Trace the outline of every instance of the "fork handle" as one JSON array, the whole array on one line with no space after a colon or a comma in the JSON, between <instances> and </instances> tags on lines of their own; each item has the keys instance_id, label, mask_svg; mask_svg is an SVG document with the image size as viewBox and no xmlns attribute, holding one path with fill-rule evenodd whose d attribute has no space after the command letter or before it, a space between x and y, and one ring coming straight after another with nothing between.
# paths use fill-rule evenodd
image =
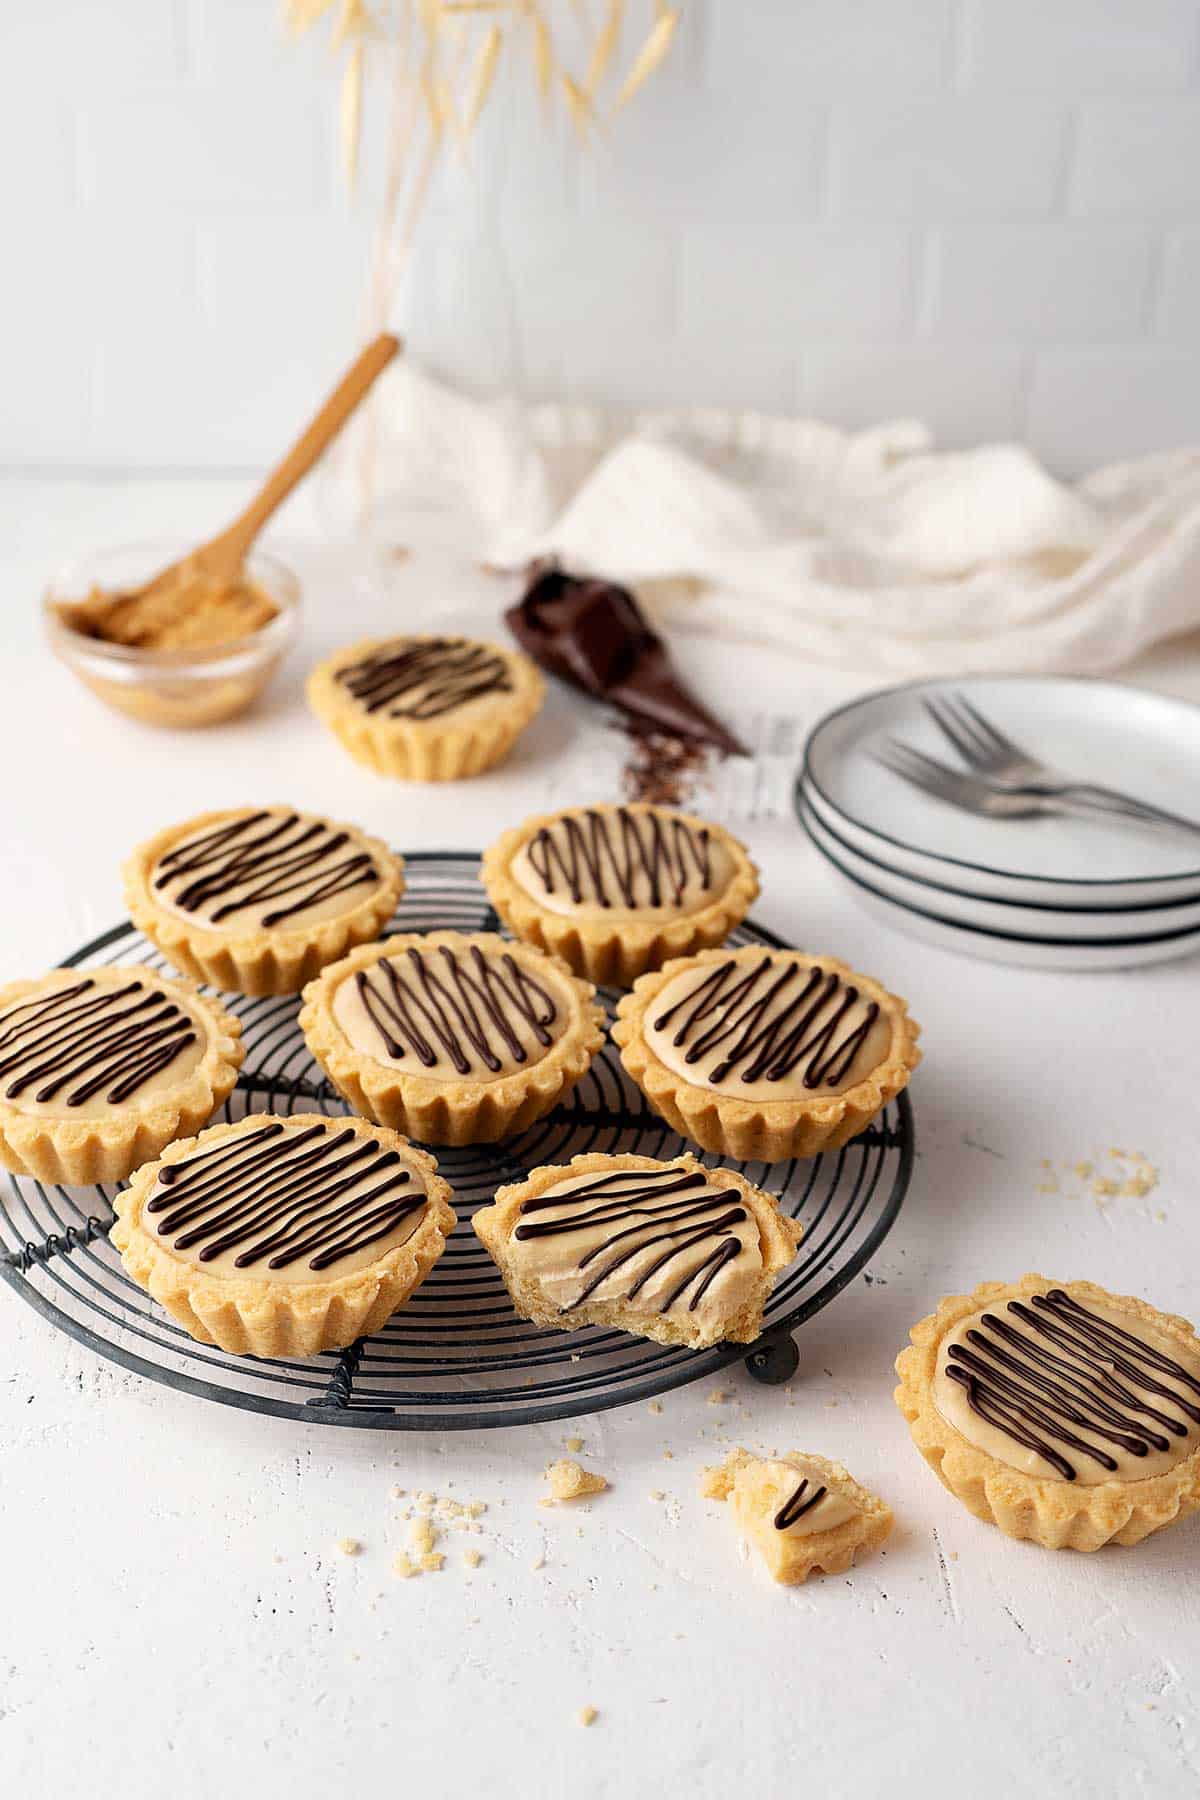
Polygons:
<instances>
[{"instance_id":1,"label":"fork handle","mask_svg":"<svg viewBox=\"0 0 1200 1800\"><path fill-rule=\"evenodd\" d=\"M1200 835L1200 822L1174 813L1113 789L1094 784L1080 783L1032 784L1024 791L1040 794L1047 798L1065 801L1079 806L1085 811L1112 815L1149 824L1168 826Z\"/></svg>"}]
</instances>

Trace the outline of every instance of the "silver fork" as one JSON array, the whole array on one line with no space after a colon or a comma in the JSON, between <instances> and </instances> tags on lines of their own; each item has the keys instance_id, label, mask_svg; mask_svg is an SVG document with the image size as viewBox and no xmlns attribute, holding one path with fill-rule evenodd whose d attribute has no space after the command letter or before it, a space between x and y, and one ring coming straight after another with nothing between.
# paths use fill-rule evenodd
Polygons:
<instances>
[{"instance_id":1,"label":"silver fork","mask_svg":"<svg viewBox=\"0 0 1200 1800\"><path fill-rule=\"evenodd\" d=\"M924 699L924 708L972 773L999 790L1069 803L1071 810L1107 814L1150 825L1167 826L1200 834L1200 823L1124 793L1100 785L1071 780L1027 752L990 722L964 694ZM943 767L930 758L934 768Z\"/></svg>"},{"instance_id":2,"label":"silver fork","mask_svg":"<svg viewBox=\"0 0 1200 1800\"><path fill-rule=\"evenodd\" d=\"M888 739L886 748L872 753L875 761L910 784L938 799L973 814L1006 819L1029 818L1051 814L1060 815L1068 809L1061 803L1039 795L1025 794L990 785L984 778L953 769L900 740Z\"/></svg>"}]
</instances>

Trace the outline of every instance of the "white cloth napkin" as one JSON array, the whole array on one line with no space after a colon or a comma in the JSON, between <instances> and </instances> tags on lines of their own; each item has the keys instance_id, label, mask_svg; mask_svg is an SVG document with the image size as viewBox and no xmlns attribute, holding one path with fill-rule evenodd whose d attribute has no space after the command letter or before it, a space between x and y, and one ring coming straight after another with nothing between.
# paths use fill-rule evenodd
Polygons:
<instances>
[{"instance_id":1,"label":"white cloth napkin","mask_svg":"<svg viewBox=\"0 0 1200 1800\"><path fill-rule=\"evenodd\" d=\"M776 645L804 657L903 674L1011 669L1098 672L1116 668L1151 643L1200 623L1200 451L1177 451L1103 469L1072 487L1058 481L1018 444L939 453L926 426L906 420L851 434L818 422L703 410L615 417L586 408L484 404L452 392L409 362L388 375L375 415L368 528L373 538L411 546L452 544L478 560L507 569L552 554L569 567L636 584L665 610L670 628ZM350 445L336 478L342 506L361 499L362 442Z\"/></svg>"}]
</instances>

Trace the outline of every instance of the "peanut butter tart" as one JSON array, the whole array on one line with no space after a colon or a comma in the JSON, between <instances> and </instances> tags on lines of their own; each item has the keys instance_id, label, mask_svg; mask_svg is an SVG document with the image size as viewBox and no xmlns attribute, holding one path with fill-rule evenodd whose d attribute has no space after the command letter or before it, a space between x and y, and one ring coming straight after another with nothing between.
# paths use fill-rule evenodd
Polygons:
<instances>
[{"instance_id":1,"label":"peanut butter tart","mask_svg":"<svg viewBox=\"0 0 1200 1800\"><path fill-rule=\"evenodd\" d=\"M561 955L575 971L598 983L628 986L641 974L671 958L721 942L746 913L758 891L757 872L743 846L721 827L652 803L615 806L600 804L534 817L502 835L484 854L481 877L500 918L523 940Z\"/></svg>"},{"instance_id":2,"label":"peanut butter tart","mask_svg":"<svg viewBox=\"0 0 1200 1800\"><path fill-rule=\"evenodd\" d=\"M835 959L753 945L735 950L706 950L641 977L620 1003L612 1033L625 1067L653 1106L677 1131L711 1151L746 1159L779 1160L839 1147L864 1129L905 1085L919 1062L918 1029L901 999Z\"/></svg>"},{"instance_id":3,"label":"peanut butter tart","mask_svg":"<svg viewBox=\"0 0 1200 1800\"><path fill-rule=\"evenodd\" d=\"M842 1465L808 1453L793 1452L783 1456L759 1457L741 1449L733 1451L723 1465L707 1470L702 1488L704 1496L729 1502L739 1534L757 1550L775 1581L788 1585L802 1584L812 1572L843 1573L861 1553L875 1550L885 1541L893 1526L892 1510L880 1499L858 1484Z\"/></svg>"},{"instance_id":4,"label":"peanut butter tart","mask_svg":"<svg viewBox=\"0 0 1200 1800\"><path fill-rule=\"evenodd\" d=\"M296 992L326 964L379 933L389 920L404 889L402 861L381 842L352 826L279 805L207 813L158 833L135 851L123 869L127 902L133 922L183 971L218 988L257 996Z\"/></svg>"},{"instance_id":5,"label":"peanut butter tart","mask_svg":"<svg viewBox=\"0 0 1200 1800\"><path fill-rule=\"evenodd\" d=\"M490 1142L518 1132L550 1110L586 1071L602 1042L603 1014L592 989L555 958L490 933L437 932L394 936L356 951L329 967L305 991L300 1021L309 1049L354 1110L426 1142L455 1145Z\"/></svg>"},{"instance_id":6,"label":"peanut butter tart","mask_svg":"<svg viewBox=\"0 0 1200 1800\"><path fill-rule=\"evenodd\" d=\"M80 1184L121 1180L176 1138L196 1131L231 1092L243 1057L240 1022L187 981L173 979L144 966L57 970L35 981L18 981L0 989L0 1162L14 1172L53 1182Z\"/></svg>"},{"instance_id":7,"label":"peanut butter tart","mask_svg":"<svg viewBox=\"0 0 1200 1800\"><path fill-rule=\"evenodd\" d=\"M1139 1298L1112 1295L1089 1281L1057 1283L1032 1273L1013 1283L984 1283L971 1294L950 1297L911 1330L911 1345L897 1358L897 1401L919 1450L947 1488L973 1513L1013 1537L1030 1539L1048 1548L1096 1549L1110 1542L1128 1546L1200 1508L1200 1339L1187 1320L1159 1312Z\"/></svg>"},{"instance_id":8,"label":"peanut butter tart","mask_svg":"<svg viewBox=\"0 0 1200 1800\"><path fill-rule=\"evenodd\" d=\"M764 1307L778 1274L792 1262L802 1231L796 1222L782 1214L774 1200L732 1170L706 1168L688 1153L667 1163L640 1156L592 1153L574 1158L569 1165L538 1167L525 1181L499 1189L492 1205L476 1212L472 1226L500 1270L518 1313L542 1326L571 1330L590 1324L613 1326L662 1343L703 1347L725 1340L750 1343L760 1334Z\"/></svg>"},{"instance_id":9,"label":"peanut butter tart","mask_svg":"<svg viewBox=\"0 0 1200 1800\"><path fill-rule=\"evenodd\" d=\"M354 1119L302 1114L283 1118L255 1114L171 1146L161 1160L141 1168L116 1202L118 1221L111 1234L129 1274L195 1338L236 1354L308 1356L343 1346L380 1328L421 1282L440 1256L456 1220L434 1159L393 1132Z\"/></svg>"}]
</instances>

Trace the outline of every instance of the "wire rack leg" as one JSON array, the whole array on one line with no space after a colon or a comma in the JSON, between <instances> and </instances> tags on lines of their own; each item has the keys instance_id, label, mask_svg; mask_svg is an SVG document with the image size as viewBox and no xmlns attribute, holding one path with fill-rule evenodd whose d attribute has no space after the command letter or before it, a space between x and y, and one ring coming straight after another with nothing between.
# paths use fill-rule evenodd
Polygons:
<instances>
[{"instance_id":1,"label":"wire rack leg","mask_svg":"<svg viewBox=\"0 0 1200 1800\"><path fill-rule=\"evenodd\" d=\"M789 1380L795 1373L799 1365L799 1350L792 1335L783 1335L755 1348L745 1360L745 1366L754 1379L766 1385L780 1385Z\"/></svg>"}]
</instances>

